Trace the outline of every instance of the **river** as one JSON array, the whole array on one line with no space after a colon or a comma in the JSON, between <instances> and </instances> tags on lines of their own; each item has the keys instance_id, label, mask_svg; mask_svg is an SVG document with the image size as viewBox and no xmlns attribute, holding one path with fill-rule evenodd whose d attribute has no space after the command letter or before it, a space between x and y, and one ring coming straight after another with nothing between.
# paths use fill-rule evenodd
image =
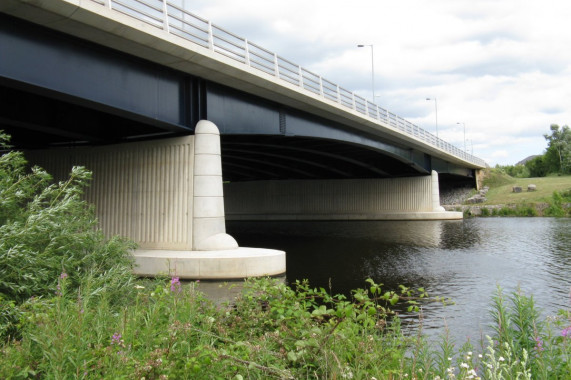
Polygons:
<instances>
[{"instance_id":1,"label":"river","mask_svg":"<svg viewBox=\"0 0 571 380\"><path fill-rule=\"evenodd\" d=\"M461 221L390 221L310 222L227 222L227 230L243 246L270 248L285 250L287 254L287 282L291 283L298 279L308 279L312 286L331 289L333 293L349 293L351 289L365 286L366 277L383 284L385 290L398 290L398 284L413 287L424 287L430 295L449 298L455 303L445 306L439 303L423 303L424 329L430 335L437 336L443 333L446 324L457 343L462 344L468 337L473 341L490 332L490 300L499 285L508 293L520 287L526 295L532 294L545 315L552 315L562 308L570 308L571 264L571 219L539 218L474 218Z\"/></svg>"}]
</instances>

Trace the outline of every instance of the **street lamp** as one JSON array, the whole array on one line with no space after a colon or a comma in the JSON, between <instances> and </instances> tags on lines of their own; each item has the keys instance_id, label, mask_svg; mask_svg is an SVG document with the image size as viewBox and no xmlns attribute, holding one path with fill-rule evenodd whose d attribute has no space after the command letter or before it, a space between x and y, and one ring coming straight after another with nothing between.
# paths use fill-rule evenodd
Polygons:
<instances>
[{"instance_id":1,"label":"street lamp","mask_svg":"<svg viewBox=\"0 0 571 380\"><path fill-rule=\"evenodd\" d=\"M435 104L435 110L436 120L435 124L436 128L436 136L438 139L438 125L437 108L437 99L435 96L434 99L430 98L426 98L427 101L434 100Z\"/></svg>"},{"instance_id":2,"label":"street lamp","mask_svg":"<svg viewBox=\"0 0 571 380\"><path fill-rule=\"evenodd\" d=\"M466 127L465 123L461 122L457 122L458 125L462 124L463 125L464 133L464 151L467 152L466 147Z\"/></svg>"},{"instance_id":3,"label":"street lamp","mask_svg":"<svg viewBox=\"0 0 571 380\"><path fill-rule=\"evenodd\" d=\"M369 46L371 49L371 58L372 78L372 98L374 104L375 102L375 98L374 71L374 49L372 44L364 45L366 44L359 44L358 47L364 47Z\"/></svg>"}]
</instances>

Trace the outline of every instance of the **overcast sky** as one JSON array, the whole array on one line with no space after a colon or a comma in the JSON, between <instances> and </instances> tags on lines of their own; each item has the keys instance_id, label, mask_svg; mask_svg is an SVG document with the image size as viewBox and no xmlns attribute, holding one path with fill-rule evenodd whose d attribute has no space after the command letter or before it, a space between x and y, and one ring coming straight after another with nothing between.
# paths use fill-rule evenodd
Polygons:
<instances>
[{"instance_id":1,"label":"overcast sky","mask_svg":"<svg viewBox=\"0 0 571 380\"><path fill-rule=\"evenodd\" d=\"M374 44L374 64L376 103L435 134L435 102L426 98L437 99L439 137L463 149L465 124L467 150L484 159L490 166L513 164L530 155L544 153L546 141L542 134L548 133L551 124L570 125L571 119L571 0L561 0L296 0L282 1L260 0L184 0L192 12L297 64L369 99L372 95L371 47L357 48L358 44Z\"/></svg>"}]
</instances>

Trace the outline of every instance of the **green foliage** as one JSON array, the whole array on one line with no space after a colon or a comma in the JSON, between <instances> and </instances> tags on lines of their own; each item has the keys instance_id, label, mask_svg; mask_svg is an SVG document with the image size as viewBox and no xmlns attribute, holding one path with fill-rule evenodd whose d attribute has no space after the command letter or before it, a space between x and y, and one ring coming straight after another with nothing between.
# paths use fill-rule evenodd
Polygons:
<instances>
[{"instance_id":1,"label":"green foliage","mask_svg":"<svg viewBox=\"0 0 571 380\"><path fill-rule=\"evenodd\" d=\"M14 335L18 313L14 308L31 297L53 297L59 276L68 276L68 286L78 288L81 279L89 277L94 284L114 292L117 303L126 295L122 288L133 281L129 251L134 245L117 236L106 241L101 231L97 229L97 222L92 209L81 197L84 188L90 181L91 173L82 167L74 167L68 180L53 184L50 175L37 166L28 171L26 160L21 152L10 151L0 156L0 336ZM0 133L0 145L7 149L8 136Z\"/></svg>"},{"instance_id":2,"label":"green foliage","mask_svg":"<svg viewBox=\"0 0 571 380\"><path fill-rule=\"evenodd\" d=\"M545 154L545 160L552 172L563 174L567 174L571 173L571 129L567 126L560 127L556 124L552 124L550 127L551 133L543 135L548 142L548 147Z\"/></svg>"},{"instance_id":3,"label":"green foliage","mask_svg":"<svg viewBox=\"0 0 571 380\"><path fill-rule=\"evenodd\" d=\"M97 296L89 277L76 289L68 288L70 278L59 280L59 295L48 299L33 298L22 305L22 339L0 346L0 378L86 378L156 379L165 378L188 379L296 379L300 378L355 379L437 379L467 379L479 377L487 379L562 379L571 371L571 320L568 312L562 312L559 317L541 320L532 298L517 292L506 299L499 289L493 300L494 333L482 347L479 356L469 341L458 348L446 330L435 349L425 340L420 324L416 335L403 334L399 318L391 315L391 304L405 300L411 305L428 297L423 289L400 288L398 292L382 290L380 285L370 280L368 289L355 289L350 299L340 295L332 296L323 289L312 288L305 282L298 282L290 287L277 280L264 278L246 281L242 292L231 304L216 305L203 297L198 283L181 284L179 279L148 281L134 286L131 301L121 305L114 304L110 298Z\"/></svg>"},{"instance_id":4,"label":"green foliage","mask_svg":"<svg viewBox=\"0 0 571 380\"><path fill-rule=\"evenodd\" d=\"M530 172L528 168L524 165L505 165L507 166L496 165L495 169L499 171L502 171L508 175L515 178L529 178L530 176Z\"/></svg>"},{"instance_id":5,"label":"green foliage","mask_svg":"<svg viewBox=\"0 0 571 380\"><path fill-rule=\"evenodd\" d=\"M571 189L566 191L560 192L555 191L549 204L548 208L544 212L544 216L559 217L571 216L571 208L564 209L563 204L565 202L567 203L571 202Z\"/></svg>"},{"instance_id":6,"label":"green foliage","mask_svg":"<svg viewBox=\"0 0 571 380\"><path fill-rule=\"evenodd\" d=\"M544 177L551 173L556 173L560 175L571 173L571 131L568 126L561 127L553 123L550 127L550 134L544 134L544 138L548 141L548 146L544 154L526 162L525 167L529 173L529 177Z\"/></svg>"},{"instance_id":7,"label":"green foliage","mask_svg":"<svg viewBox=\"0 0 571 380\"><path fill-rule=\"evenodd\" d=\"M496 169L487 170L485 174L484 182L483 182L485 186L493 187L497 187L513 183L513 178L508 174L500 168Z\"/></svg>"},{"instance_id":8,"label":"green foliage","mask_svg":"<svg viewBox=\"0 0 571 380\"><path fill-rule=\"evenodd\" d=\"M516 291L507 300L499 287L497 293L493 298L492 316L494 320L495 332L494 336L488 339L486 359L482 362L486 369L486 378L494 379L509 378L544 379L559 379L568 378L571 369L569 345L571 337L571 322L569 313L562 311L559 317L546 320L540 320L540 311L536 309L533 299L522 294L520 290Z\"/></svg>"},{"instance_id":9,"label":"green foliage","mask_svg":"<svg viewBox=\"0 0 571 380\"><path fill-rule=\"evenodd\" d=\"M197 283L181 285L177 278L172 278L170 287L157 281L147 288L138 287L134 301L123 307L112 306L108 301L92 302L88 283L70 297L67 287L68 277L60 280L61 295L49 300L35 299L25 304L26 318L21 341L3 348L4 355L0 359L0 378L10 378L18 375L45 378L59 377L106 378L170 378L183 379L206 378L279 378L283 379L306 378L362 378L369 373L384 378L400 371L407 361L405 354L413 341L402 334L398 317L388 321L385 317L395 297L412 297L413 291L402 287L400 294L383 292L378 284L371 282L369 290L355 290L353 302L342 296L332 296L323 290L310 288L306 282L295 283L295 290L273 279L248 280L244 291L231 306L221 307L212 304L197 290ZM424 297L426 292L420 290L417 295Z\"/></svg>"},{"instance_id":10,"label":"green foliage","mask_svg":"<svg viewBox=\"0 0 571 380\"><path fill-rule=\"evenodd\" d=\"M545 177L550 171L549 165L547 164L544 156L538 156L526 162L525 166L528 170L531 177Z\"/></svg>"}]
</instances>

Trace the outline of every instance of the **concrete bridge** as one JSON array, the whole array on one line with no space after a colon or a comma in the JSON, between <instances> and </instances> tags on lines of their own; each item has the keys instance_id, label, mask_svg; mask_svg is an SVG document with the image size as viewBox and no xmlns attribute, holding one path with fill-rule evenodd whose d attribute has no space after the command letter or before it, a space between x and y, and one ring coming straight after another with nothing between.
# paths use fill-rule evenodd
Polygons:
<instances>
[{"instance_id":1,"label":"concrete bridge","mask_svg":"<svg viewBox=\"0 0 571 380\"><path fill-rule=\"evenodd\" d=\"M184 10L180 0L5 0L0 3L0 128L11 134L16 147L29 150L28 156L57 176L64 176L72 165L83 164L94 172L93 185L86 196L93 202L105 233L127 235L140 245L136 254L139 274L149 275L166 272L188 278L230 278L285 272L285 253L269 250L239 248L234 239L225 233L225 218L245 220L459 219L462 213L444 212L439 203L439 182L477 184L476 176L485 163L386 110L289 61Z\"/></svg>"}]
</instances>

